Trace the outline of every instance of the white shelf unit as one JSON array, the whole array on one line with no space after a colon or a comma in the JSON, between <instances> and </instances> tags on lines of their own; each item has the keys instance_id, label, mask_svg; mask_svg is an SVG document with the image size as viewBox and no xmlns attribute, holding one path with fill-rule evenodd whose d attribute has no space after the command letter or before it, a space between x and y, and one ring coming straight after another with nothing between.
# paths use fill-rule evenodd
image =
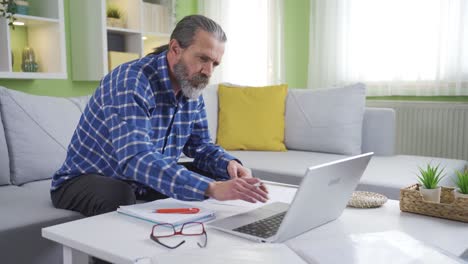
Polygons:
<instances>
[{"instance_id":1,"label":"white shelf unit","mask_svg":"<svg viewBox=\"0 0 468 264\"><path fill-rule=\"evenodd\" d=\"M170 0L70 0L70 9L71 38L72 60L72 79L83 81L100 81L109 71L109 51L123 52L127 54L134 54L138 57L144 56L160 45L167 44L174 24L173 12L175 7L175 1ZM125 27L111 27L107 25L106 11L109 6L117 7L123 14ZM154 19L155 12L151 9L162 10L167 12L162 19ZM83 14L86 14L86 19L83 19Z\"/></svg>"},{"instance_id":2,"label":"white shelf unit","mask_svg":"<svg viewBox=\"0 0 468 264\"><path fill-rule=\"evenodd\" d=\"M13 79L67 79L66 58L65 33L64 28L64 13L63 0L42 0L40 1L29 1L29 11L28 15L15 14L18 23L23 21L24 25L15 25L15 29L8 25L8 21L4 18L0 18L0 58L7 58L0 60L0 78ZM22 51L26 46L30 47L34 52L38 68L38 72L24 72L21 70L22 58Z\"/></svg>"}]
</instances>

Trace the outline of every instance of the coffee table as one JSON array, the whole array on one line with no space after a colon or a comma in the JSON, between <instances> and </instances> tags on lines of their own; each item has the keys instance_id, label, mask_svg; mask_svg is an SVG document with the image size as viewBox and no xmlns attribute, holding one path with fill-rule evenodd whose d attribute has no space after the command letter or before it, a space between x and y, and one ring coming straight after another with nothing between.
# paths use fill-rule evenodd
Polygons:
<instances>
[{"instance_id":1,"label":"coffee table","mask_svg":"<svg viewBox=\"0 0 468 264\"><path fill-rule=\"evenodd\" d=\"M390 200L380 208L368 209L346 208L343 213L337 220L309 231L284 243L300 255L307 254L308 250L325 238L332 237L340 241L348 239L350 234L354 234L392 230L402 231L410 236L431 246L435 246L456 256L468 259L468 224L460 222L402 212L399 209L398 201ZM155 243L148 237L153 223L126 216L115 212L105 214L48 227L42 229L42 236L63 245L64 263L87 263L89 255L115 263L148 263L149 258L171 251ZM224 248L249 245L256 243L209 228L207 229L209 240L207 247ZM268 183L271 201L291 202L296 190L294 186L272 183ZM224 217L240 212L250 210L248 206L236 206L232 203L223 204L205 201L198 203L205 207L215 210L218 218ZM190 248L196 248L195 243L188 242L176 250L182 250Z\"/></svg>"}]
</instances>

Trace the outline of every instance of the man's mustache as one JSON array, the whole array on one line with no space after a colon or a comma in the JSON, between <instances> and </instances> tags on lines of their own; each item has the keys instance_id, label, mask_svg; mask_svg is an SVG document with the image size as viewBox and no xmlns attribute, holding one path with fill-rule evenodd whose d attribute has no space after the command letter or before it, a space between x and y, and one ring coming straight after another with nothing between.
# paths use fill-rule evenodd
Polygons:
<instances>
[{"instance_id":1,"label":"man's mustache","mask_svg":"<svg viewBox=\"0 0 468 264\"><path fill-rule=\"evenodd\" d=\"M191 82L197 84L201 84L208 83L209 81L209 77L207 75L203 74L199 73L201 74L196 74L196 75L192 77Z\"/></svg>"}]
</instances>

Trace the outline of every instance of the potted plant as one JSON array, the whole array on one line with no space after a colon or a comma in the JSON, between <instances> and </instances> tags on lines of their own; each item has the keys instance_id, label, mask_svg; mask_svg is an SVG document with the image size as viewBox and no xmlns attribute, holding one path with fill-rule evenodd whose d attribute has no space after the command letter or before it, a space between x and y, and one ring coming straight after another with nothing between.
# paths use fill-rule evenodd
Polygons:
<instances>
[{"instance_id":1,"label":"potted plant","mask_svg":"<svg viewBox=\"0 0 468 264\"><path fill-rule=\"evenodd\" d=\"M424 200L439 203L440 201L441 187L437 184L446 176L442 174L444 170L439 168L440 165L432 166L429 163L425 169L418 167L420 175L418 177L420 185L421 185L419 189L422 196Z\"/></svg>"},{"instance_id":2,"label":"potted plant","mask_svg":"<svg viewBox=\"0 0 468 264\"><path fill-rule=\"evenodd\" d=\"M121 28L125 27L122 13L118 7L114 6L109 6L107 9L107 25L110 27L119 27Z\"/></svg>"},{"instance_id":3,"label":"potted plant","mask_svg":"<svg viewBox=\"0 0 468 264\"><path fill-rule=\"evenodd\" d=\"M455 183L457 187L454 192L455 198L468 198L468 170L466 170L463 172L456 171L457 177Z\"/></svg>"},{"instance_id":4,"label":"potted plant","mask_svg":"<svg viewBox=\"0 0 468 264\"><path fill-rule=\"evenodd\" d=\"M17 10L17 6L14 0L0 0L0 17L4 17L9 21L8 25L13 27L11 28L15 29L14 28L13 22L16 20L15 16L14 16Z\"/></svg>"}]
</instances>

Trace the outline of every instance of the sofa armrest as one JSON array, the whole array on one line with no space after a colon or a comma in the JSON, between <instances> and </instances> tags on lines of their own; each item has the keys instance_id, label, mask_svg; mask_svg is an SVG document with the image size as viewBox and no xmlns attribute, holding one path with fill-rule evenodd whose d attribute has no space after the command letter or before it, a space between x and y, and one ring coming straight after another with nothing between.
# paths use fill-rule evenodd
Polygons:
<instances>
[{"instance_id":1,"label":"sofa armrest","mask_svg":"<svg viewBox=\"0 0 468 264\"><path fill-rule=\"evenodd\" d=\"M396 123L395 116L395 111L390 108L372 108L366 107L364 115L362 134L362 153L373 152L377 155L384 156L395 154Z\"/></svg>"}]
</instances>

